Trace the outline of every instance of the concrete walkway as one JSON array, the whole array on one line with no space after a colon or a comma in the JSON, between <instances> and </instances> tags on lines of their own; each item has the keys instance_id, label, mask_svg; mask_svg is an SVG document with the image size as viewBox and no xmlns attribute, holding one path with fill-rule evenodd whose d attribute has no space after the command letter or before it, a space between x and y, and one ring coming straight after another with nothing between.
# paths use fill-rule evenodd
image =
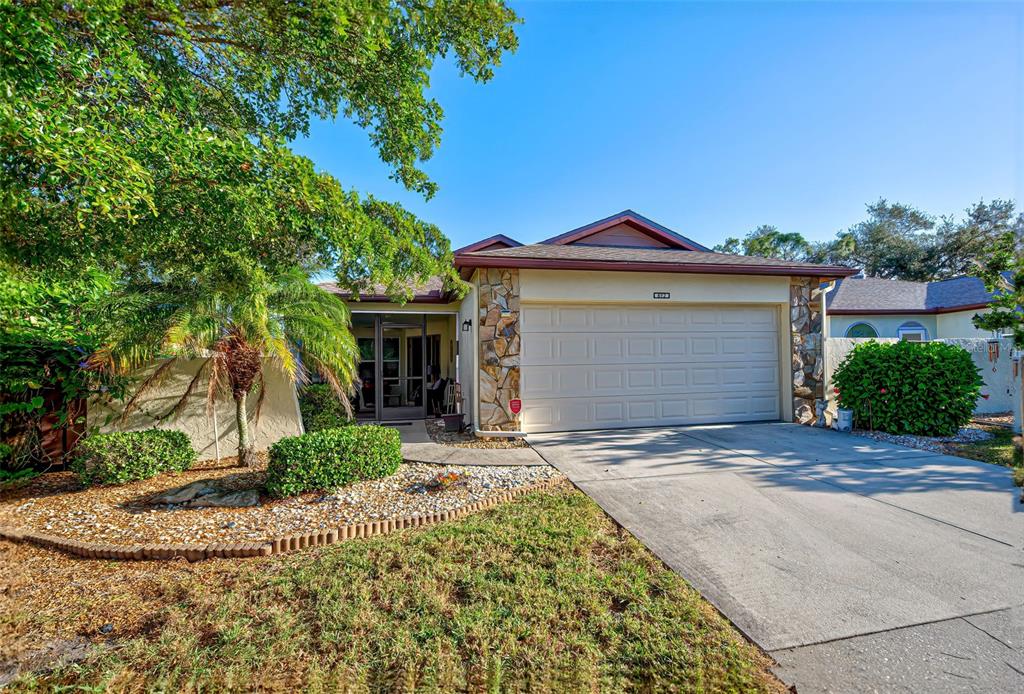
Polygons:
<instances>
[{"instance_id":1,"label":"concrete walkway","mask_svg":"<svg viewBox=\"0 0 1024 694\"><path fill-rule=\"evenodd\" d=\"M712 602L747 635L777 659L779 676L801 692L997 692L1024 691L1024 512L1007 470L982 463L875 442L861 437L781 423L533 435L529 440L542 456L559 469Z\"/></svg>"},{"instance_id":2,"label":"concrete walkway","mask_svg":"<svg viewBox=\"0 0 1024 694\"><path fill-rule=\"evenodd\" d=\"M531 448L473 448L442 445L432 442L422 420L395 426L399 430L402 442L402 454L405 461L454 465L513 466L543 466L548 464Z\"/></svg>"}]
</instances>

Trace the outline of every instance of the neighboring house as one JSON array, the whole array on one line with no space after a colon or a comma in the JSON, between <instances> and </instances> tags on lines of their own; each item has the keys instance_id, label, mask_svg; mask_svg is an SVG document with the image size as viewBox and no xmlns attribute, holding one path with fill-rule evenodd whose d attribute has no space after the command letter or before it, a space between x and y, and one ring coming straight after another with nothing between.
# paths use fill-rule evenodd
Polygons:
<instances>
[{"instance_id":1,"label":"neighboring house","mask_svg":"<svg viewBox=\"0 0 1024 694\"><path fill-rule=\"evenodd\" d=\"M460 384L466 414L478 433L506 435L555 431L766 420L813 422L816 404L823 401L823 309L820 284L855 274L854 269L717 253L629 210L528 246L500 234L455 251L455 265L472 290L462 301L445 294L437 283L418 288L413 300L401 306L376 293L349 302L361 355L358 407L360 417L385 421L426 416L431 398L423 396L434 375Z\"/></svg>"},{"instance_id":2,"label":"neighboring house","mask_svg":"<svg viewBox=\"0 0 1024 694\"><path fill-rule=\"evenodd\" d=\"M941 281L925 283L873 278L849 278L838 281L836 287L826 294L829 336L858 338L887 337L918 341L946 338L990 337L993 333L976 329L971 320L975 314L986 312L991 296L981 280L973 277L962 277Z\"/></svg>"}]
</instances>

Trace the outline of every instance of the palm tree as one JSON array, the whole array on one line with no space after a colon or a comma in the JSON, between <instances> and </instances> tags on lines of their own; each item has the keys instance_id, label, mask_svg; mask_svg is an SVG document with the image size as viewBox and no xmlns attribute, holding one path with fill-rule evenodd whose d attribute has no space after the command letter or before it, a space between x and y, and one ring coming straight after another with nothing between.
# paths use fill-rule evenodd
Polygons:
<instances>
[{"instance_id":1,"label":"palm tree","mask_svg":"<svg viewBox=\"0 0 1024 694\"><path fill-rule=\"evenodd\" d=\"M128 374L158 361L162 363L143 381L128 400L122 414L123 419L141 402L140 397L170 374L177 360L203 358L203 364L173 407L160 417L165 418L181 411L206 373L208 410L212 408L218 392L229 390L235 403L238 438L238 463L251 466L256 462L249 429L247 402L254 390L258 390L256 418L265 393L264 362L270 358L299 383L307 382L310 369L331 385L346 407L354 378L358 352L350 327L350 313L343 301L313 284L306 273L298 268L272 276L256 266L238 261L201 277L137 280L126 284L105 304L106 320L114 322L111 340L91 356L92 367Z\"/></svg>"}]
</instances>

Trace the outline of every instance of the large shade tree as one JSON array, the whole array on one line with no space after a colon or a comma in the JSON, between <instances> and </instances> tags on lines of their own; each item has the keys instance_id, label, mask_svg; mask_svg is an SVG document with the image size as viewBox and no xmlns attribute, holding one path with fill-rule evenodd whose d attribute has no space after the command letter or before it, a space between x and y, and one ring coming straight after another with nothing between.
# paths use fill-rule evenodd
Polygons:
<instances>
[{"instance_id":1,"label":"large shade tree","mask_svg":"<svg viewBox=\"0 0 1024 694\"><path fill-rule=\"evenodd\" d=\"M267 354L298 375L308 366L343 389L351 375L353 355L344 307L312 286L307 277L326 271L353 292L375 283L399 299L427 277L440 275L451 288L459 289L448 242L440 230L395 205L350 190L287 147L317 119L345 117L367 130L370 142L400 184L429 198L438 188L421 168L440 142L442 108L428 93L431 70L442 59L477 82L489 81L503 54L516 48L515 14L499 1L343 0L10 0L0 4L0 262L54 281L87 266L98 266L114 278L112 309L100 318L114 333L92 361L96 368L120 372L155 358L209 354L210 389L227 382L241 413L260 375L253 355ZM246 421L239 419L243 460L247 456Z\"/></svg>"},{"instance_id":2,"label":"large shade tree","mask_svg":"<svg viewBox=\"0 0 1024 694\"><path fill-rule=\"evenodd\" d=\"M295 266L332 270L344 287L381 282L397 294L410 282L439 274L453 283L448 242L436 227L423 223L397 207L351 192L286 147L290 139L307 133L312 119L344 116L368 130L372 144L403 186L430 197L437 188L420 167L439 143L443 110L427 93L431 68L446 57L463 73L480 82L490 79L503 53L516 47L515 14L501 3L404 0L249 0L16 0L0 5L0 244L1 258L51 270L79 268L84 262L138 274L208 264L211 256L240 252L272 271Z\"/></svg>"}]
</instances>

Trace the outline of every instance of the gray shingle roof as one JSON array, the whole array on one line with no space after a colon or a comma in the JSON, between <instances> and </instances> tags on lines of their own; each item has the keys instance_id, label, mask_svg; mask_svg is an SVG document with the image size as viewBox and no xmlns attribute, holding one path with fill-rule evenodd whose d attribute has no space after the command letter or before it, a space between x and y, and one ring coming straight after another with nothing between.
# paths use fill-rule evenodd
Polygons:
<instances>
[{"instance_id":1,"label":"gray shingle roof","mask_svg":"<svg viewBox=\"0 0 1024 694\"><path fill-rule=\"evenodd\" d=\"M989 302L992 296L985 288L981 279L970 277L961 277L952 279L928 283L872 278L849 278L839 281L836 288L827 294L827 310L834 312L839 311L869 313L879 311L891 312L896 311L927 313L954 310L959 307L975 307Z\"/></svg>"},{"instance_id":2,"label":"gray shingle roof","mask_svg":"<svg viewBox=\"0 0 1024 694\"><path fill-rule=\"evenodd\" d=\"M818 273L828 275L838 269L833 266L821 265L777 259L687 250L577 245L555 245L548 243L539 243L510 248L505 248L460 254L457 258L463 265L471 265L474 258L499 258L562 261L595 261L617 263L639 263L691 265L707 265L791 268L796 271ZM850 268L840 268L845 272L852 272Z\"/></svg>"}]
</instances>

